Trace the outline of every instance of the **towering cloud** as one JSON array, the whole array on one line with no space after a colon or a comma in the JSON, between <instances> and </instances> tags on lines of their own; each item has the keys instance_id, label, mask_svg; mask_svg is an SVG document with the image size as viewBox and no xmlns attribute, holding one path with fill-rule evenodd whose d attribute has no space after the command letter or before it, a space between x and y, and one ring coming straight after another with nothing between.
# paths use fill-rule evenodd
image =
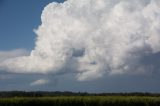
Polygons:
<instances>
[{"instance_id":1,"label":"towering cloud","mask_svg":"<svg viewBox=\"0 0 160 106\"><path fill-rule=\"evenodd\" d=\"M7 59L1 62L0 66L1 68L10 72L23 73L60 73L67 72L76 73L76 78L81 81L85 80L89 80L101 77L106 74L112 74L135 73L147 73L154 70L156 66L153 62L144 62L153 60L147 58L156 56L160 57L158 53L160 52L160 0L68 0L63 3L56 3L54 2L47 5L44 9L42 13L41 19L42 23L36 31L37 37L35 49L31 51L30 56L22 56L14 58Z\"/></svg>"}]
</instances>

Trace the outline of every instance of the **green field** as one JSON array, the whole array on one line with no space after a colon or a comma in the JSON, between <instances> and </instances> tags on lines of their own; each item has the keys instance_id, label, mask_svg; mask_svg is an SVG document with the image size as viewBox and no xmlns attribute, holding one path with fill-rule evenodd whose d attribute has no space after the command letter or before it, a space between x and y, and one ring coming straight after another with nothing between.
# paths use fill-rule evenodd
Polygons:
<instances>
[{"instance_id":1,"label":"green field","mask_svg":"<svg viewBox=\"0 0 160 106\"><path fill-rule=\"evenodd\" d=\"M142 96L59 96L57 97L20 97L2 98L0 100L0 106L32 106L30 105L37 106L72 106L160 106L160 97L156 97Z\"/></svg>"}]
</instances>

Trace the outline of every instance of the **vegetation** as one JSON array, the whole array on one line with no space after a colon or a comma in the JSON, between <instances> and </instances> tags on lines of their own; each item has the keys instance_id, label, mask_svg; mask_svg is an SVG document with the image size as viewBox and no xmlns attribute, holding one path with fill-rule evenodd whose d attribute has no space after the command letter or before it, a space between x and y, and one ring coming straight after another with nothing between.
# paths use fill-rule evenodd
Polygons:
<instances>
[{"instance_id":1,"label":"vegetation","mask_svg":"<svg viewBox=\"0 0 160 106\"><path fill-rule=\"evenodd\" d=\"M61 92L58 92L64 94L62 95L50 95L45 92L38 93L42 95L38 97L38 95L34 96L20 96L21 93L19 92L15 92L19 94L18 96L12 94L12 96L8 97L5 97L1 95L0 100L0 106L32 106L30 105L39 106L160 106L160 96L156 95L152 95L146 96L148 94L139 95L139 93L138 93L133 96L129 95L131 94L125 95L123 94L119 95L117 94L98 96L98 94L90 94L90 95L86 93L74 93L71 95L68 91L66 94ZM30 91L29 93L25 93L27 94L31 94L31 93ZM80 96L80 94L83 94L83 96ZM3 93L5 92L1 93L0 94L5 94ZM46 95L48 94L48 96L43 96ZM12 93L9 93L7 94L11 94ZM33 92L32 93L36 93L35 94L37 93ZM53 94L56 92L52 93Z\"/></svg>"},{"instance_id":2,"label":"vegetation","mask_svg":"<svg viewBox=\"0 0 160 106\"><path fill-rule=\"evenodd\" d=\"M127 93L94 93L80 92L76 92L78 93L74 92L65 91L63 92L57 91L53 92L47 91L39 91L33 92L17 91L1 91L0 94L1 99L3 97L46 97L61 96L145 96L156 97L160 97L160 93L146 93L148 92L143 93L139 92Z\"/></svg>"}]
</instances>

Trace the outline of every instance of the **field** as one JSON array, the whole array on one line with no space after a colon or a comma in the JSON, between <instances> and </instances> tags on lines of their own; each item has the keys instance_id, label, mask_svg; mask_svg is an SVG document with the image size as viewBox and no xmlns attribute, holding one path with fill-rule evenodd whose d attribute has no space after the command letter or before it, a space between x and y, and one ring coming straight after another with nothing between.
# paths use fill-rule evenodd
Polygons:
<instances>
[{"instance_id":1,"label":"field","mask_svg":"<svg viewBox=\"0 0 160 106\"><path fill-rule=\"evenodd\" d=\"M30 105L37 106L160 106L160 97L142 96L57 96L53 97L8 97L0 98L0 106L32 106Z\"/></svg>"}]
</instances>

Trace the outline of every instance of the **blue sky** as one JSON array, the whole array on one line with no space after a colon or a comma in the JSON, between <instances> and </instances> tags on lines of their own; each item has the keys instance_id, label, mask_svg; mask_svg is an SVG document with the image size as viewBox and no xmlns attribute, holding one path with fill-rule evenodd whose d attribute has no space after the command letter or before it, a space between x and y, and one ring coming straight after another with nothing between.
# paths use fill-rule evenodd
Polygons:
<instances>
[{"instance_id":1,"label":"blue sky","mask_svg":"<svg viewBox=\"0 0 160 106\"><path fill-rule=\"evenodd\" d=\"M37 29L40 24L41 24L41 20L40 18L43 8L49 3L53 2L54 0L14 0L1 0L0 11L0 30L1 28L0 35L1 39L0 40L0 49L3 50L8 50L18 48L25 48L30 50L33 49L36 36L34 32L33 33L33 29ZM64 0L58 0L55 2L61 2Z\"/></svg>"},{"instance_id":2,"label":"blue sky","mask_svg":"<svg viewBox=\"0 0 160 106\"><path fill-rule=\"evenodd\" d=\"M93 92L160 92L160 85L159 80L160 82L159 61L160 56L159 52L150 56L143 56L141 61L144 66L150 64L154 65L156 70L156 74L153 72L149 72L152 74L144 74L146 75L140 74L136 75L130 74L123 74L110 76L110 75L105 74L101 77L97 79L86 81L77 81L75 77L73 77L75 73L59 74L49 74L51 73L43 74L27 74L7 72L4 70L0 72L0 91L9 90L21 90L32 91L39 90L60 91ZM8 51L18 49L24 49L27 51L31 51L35 47L36 35L33 30L38 28L39 25L41 25L41 15L42 11L46 5L52 2L63 2L63 0L0 0L0 51ZM82 52L81 50L77 52Z\"/></svg>"}]
</instances>

